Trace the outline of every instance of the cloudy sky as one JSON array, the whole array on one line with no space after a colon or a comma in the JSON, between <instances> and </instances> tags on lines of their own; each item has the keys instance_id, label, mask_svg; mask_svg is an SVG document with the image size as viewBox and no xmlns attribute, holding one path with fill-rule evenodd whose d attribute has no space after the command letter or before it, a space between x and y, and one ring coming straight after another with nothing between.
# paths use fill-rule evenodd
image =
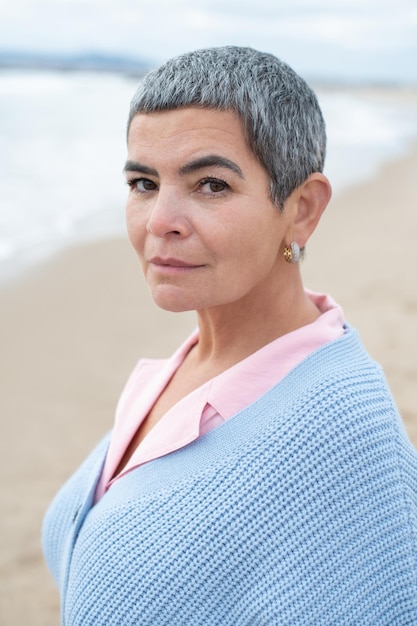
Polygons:
<instances>
[{"instance_id":1,"label":"cloudy sky","mask_svg":"<svg viewBox=\"0 0 417 626\"><path fill-rule=\"evenodd\" d=\"M337 77L403 80L417 82L417 0L286 0L0 0L0 49L67 52L92 51L126 54L147 59L154 64L180 52L200 47L230 44L249 45L277 54L301 72L320 77Z\"/></svg>"}]
</instances>

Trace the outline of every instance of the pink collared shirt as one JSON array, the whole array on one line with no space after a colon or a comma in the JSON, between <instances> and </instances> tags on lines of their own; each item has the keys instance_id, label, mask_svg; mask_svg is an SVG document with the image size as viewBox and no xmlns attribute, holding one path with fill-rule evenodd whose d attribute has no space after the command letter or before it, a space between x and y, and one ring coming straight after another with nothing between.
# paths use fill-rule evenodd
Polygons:
<instances>
[{"instance_id":1,"label":"pink collared shirt","mask_svg":"<svg viewBox=\"0 0 417 626\"><path fill-rule=\"evenodd\" d=\"M198 330L194 331L169 360L141 359L133 371L122 393L117 407L115 423L108 452L102 474L96 492L95 500L98 501L112 484L134 468L181 448L211 430L255 401L281 380L300 362L319 347L341 336L344 331L343 311L329 296L305 291L322 314L317 320L275 340L196 389L173 406L157 423L138 446L122 472L117 476L112 478L130 442L157 399L191 348L198 340Z\"/></svg>"}]
</instances>

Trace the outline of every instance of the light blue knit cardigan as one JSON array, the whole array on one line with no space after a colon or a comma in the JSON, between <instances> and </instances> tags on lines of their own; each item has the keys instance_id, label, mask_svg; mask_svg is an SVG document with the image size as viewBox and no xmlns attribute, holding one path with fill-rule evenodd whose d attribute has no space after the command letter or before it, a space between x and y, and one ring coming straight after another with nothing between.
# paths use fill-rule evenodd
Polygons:
<instances>
[{"instance_id":1,"label":"light blue knit cardigan","mask_svg":"<svg viewBox=\"0 0 417 626\"><path fill-rule=\"evenodd\" d=\"M407 438L379 367L370 360L354 331L348 330L344 336L316 351L259 400L210 433L178 451L133 470L111 488L94 508L91 500L109 442L106 437L57 495L44 520L43 537L46 559L60 589L62 598L62 619L64 626L270 626L286 625L331 626L417 626L417 455Z\"/></svg>"}]
</instances>

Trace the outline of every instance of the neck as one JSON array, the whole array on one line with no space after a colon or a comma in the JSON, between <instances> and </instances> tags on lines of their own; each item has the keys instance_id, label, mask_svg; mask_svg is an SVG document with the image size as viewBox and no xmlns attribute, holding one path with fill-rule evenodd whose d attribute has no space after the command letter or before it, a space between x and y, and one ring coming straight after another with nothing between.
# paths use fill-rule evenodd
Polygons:
<instances>
[{"instance_id":1,"label":"neck","mask_svg":"<svg viewBox=\"0 0 417 626\"><path fill-rule=\"evenodd\" d=\"M237 302L212 308L198 312L199 332L199 341L195 348L193 358L196 367L204 363L217 363L221 370L229 367L255 352L275 339L314 321L320 314L316 307L306 295L303 288L300 275L297 270L296 280L289 281L285 289L285 298L281 289L271 290L266 298L252 293L246 298Z\"/></svg>"}]
</instances>

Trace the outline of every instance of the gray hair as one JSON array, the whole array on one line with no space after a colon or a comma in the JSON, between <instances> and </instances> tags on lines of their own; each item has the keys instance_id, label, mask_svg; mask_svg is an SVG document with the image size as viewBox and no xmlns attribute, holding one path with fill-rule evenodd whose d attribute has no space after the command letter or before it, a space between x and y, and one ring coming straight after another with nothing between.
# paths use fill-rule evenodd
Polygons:
<instances>
[{"instance_id":1,"label":"gray hair","mask_svg":"<svg viewBox=\"0 0 417 626\"><path fill-rule=\"evenodd\" d=\"M316 97L313 91L301 77L285 63L271 54L263 53L247 47L228 46L194 51L171 59L160 67L149 72L142 81L131 102L128 129L135 114L174 109L191 106L221 110L234 110L240 117L248 146L269 175L271 200L282 210L287 197L307 179L312 172L323 172L326 146L325 123Z\"/></svg>"}]
</instances>

